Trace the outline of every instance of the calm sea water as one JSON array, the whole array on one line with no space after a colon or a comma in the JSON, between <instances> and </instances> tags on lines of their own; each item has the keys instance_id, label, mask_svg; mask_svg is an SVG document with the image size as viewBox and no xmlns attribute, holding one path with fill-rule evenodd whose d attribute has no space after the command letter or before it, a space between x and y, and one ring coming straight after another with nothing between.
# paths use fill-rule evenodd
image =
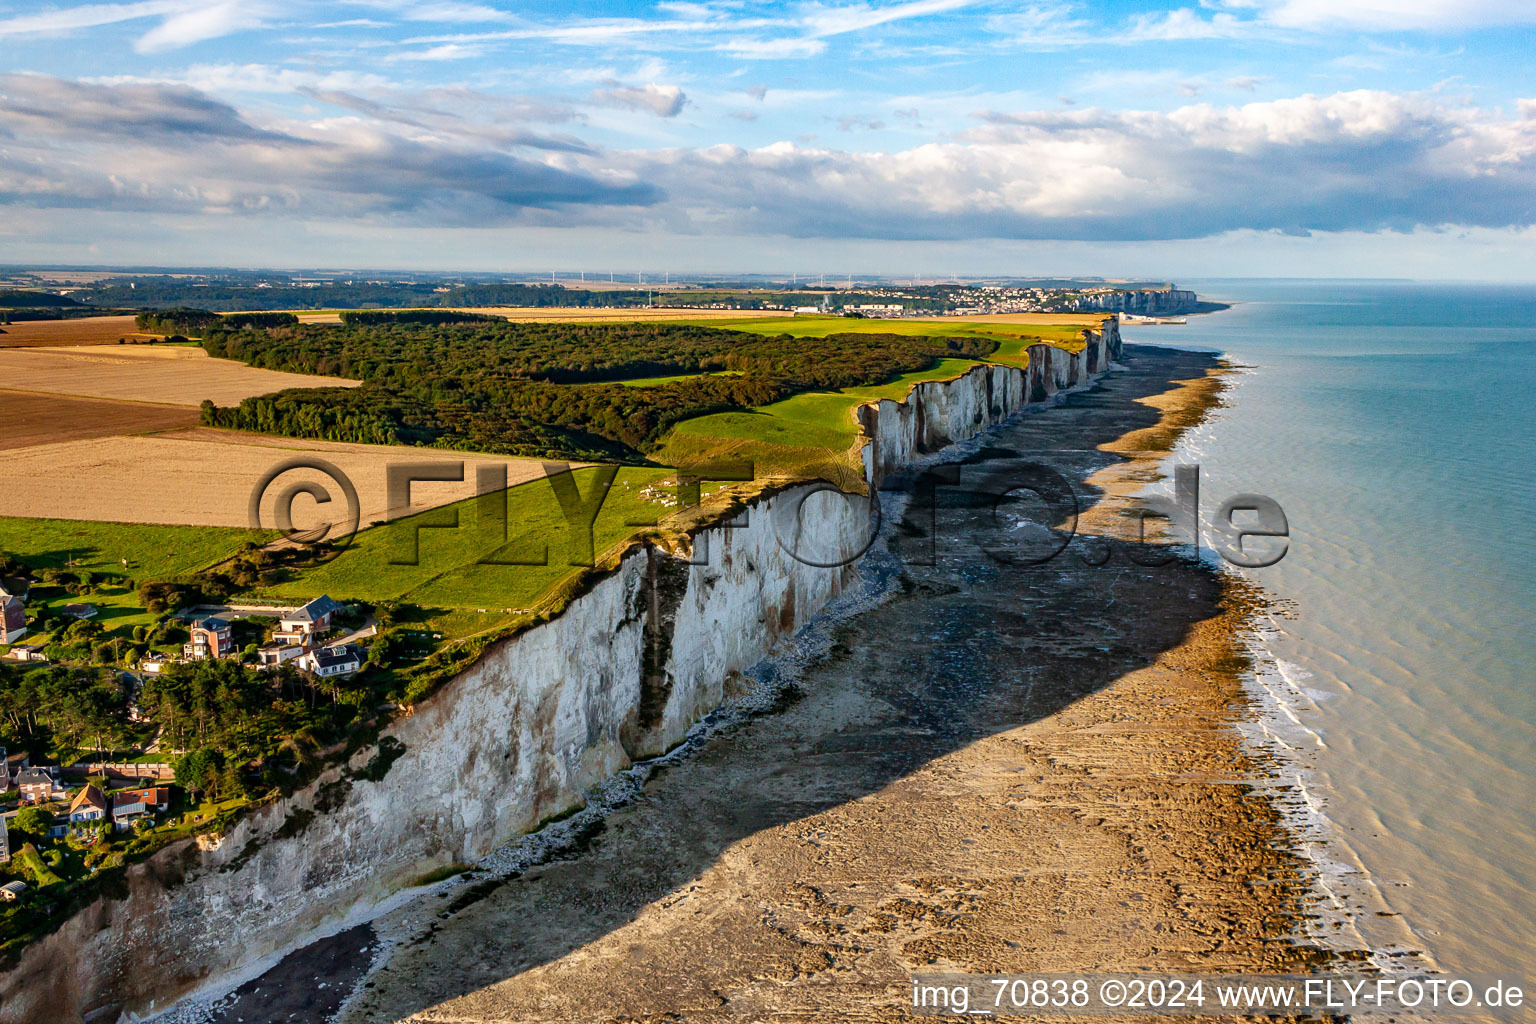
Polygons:
<instances>
[{"instance_id":1,"label":"calm sea water","mask_svg":"<svg viewBox=\"0 0 1536 1024\"><path fill-rule=\"evenodd\" d=\"M1236 302L1234 309L1175 326L1126 327L1127 340L1219 349L1246 367L1223 410L1188 438L1179 460L1200 462L1206 512L1235 491L1258 491L1278 499L1288 515L1293 541L1283 562L1247 573L1294 608L1267 643L1282 682L1292 687L1306 741L1292 743L1309 763L1312 797L1341 854L1385 903L1364 913L1360 931L1375 946L1420 947L1448 972L1502 973L1536 985L1536 619L1536 287L1269 282L1196 282L1201 296Z\"/></svg>"}]
</instances>

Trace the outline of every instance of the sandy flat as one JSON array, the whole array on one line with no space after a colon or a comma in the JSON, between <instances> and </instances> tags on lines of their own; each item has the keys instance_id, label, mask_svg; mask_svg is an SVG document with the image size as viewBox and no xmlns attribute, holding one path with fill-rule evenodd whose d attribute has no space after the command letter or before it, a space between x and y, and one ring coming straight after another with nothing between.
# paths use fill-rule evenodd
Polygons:
<instances>
[{"instance_id":1,"label":"sandy flat","mask_svg":"<svg viewBox=\"0 0 1536 1024\"><path fill-rule=\"evenodd\" d=\"M340 378L278 372L250 367L236 361L211 358L200 348L181 346L96 345L92 346L0 349L0 386L13 390L197 407L205 398L221 405L233 405L245 398L292 388L356 387L360 382Z\"/></svg>"},{"instance_id":2,"label":"sandy flat","mask_svg":"<svg viewBox=\"0 0 1536 1024\"><path fill-rule=\"evenodd\" d=\"M544 475L541 461L414 448L352 444L270 437L201 427L152 435L101 437L0 451L0 515L149 523L242 527L250 525L247 507L252 493L268 470L294 458L319 458L334 465L351 480L357 492L362 526L391 517L385 472L388 465L427 462L463 462L465 481L418 483L411 488L411 511L440 506L475 495L476 466L504 464L508 486ZM294 523L299 529L342 519L343 490L318 470L295 471L283 475L264 491L261 525L271 528L276 495L295 481L319 482L338 504L321 508L311 497L299 496L293 504Z\"/></svg>"}]
</instances>

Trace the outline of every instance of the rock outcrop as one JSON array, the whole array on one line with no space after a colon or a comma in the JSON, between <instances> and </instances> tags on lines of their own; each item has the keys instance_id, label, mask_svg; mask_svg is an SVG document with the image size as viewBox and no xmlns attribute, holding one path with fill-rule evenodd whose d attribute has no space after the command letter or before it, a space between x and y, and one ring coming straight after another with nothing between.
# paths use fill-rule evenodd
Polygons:
<instances>
[{"instance_id":1,"label":"rock outcrop","mask_svg":"<svg viewBox=\"0 0 1536 1024\"><path fill-rule=\"evenodd\" d=\"M397 891L436 867L474 860L580 801L587 788L638 759L664 752L724 697L731 679L768 655L778 639L797 630L848 584L855 569L836 553L857 554L868 544L872 516L869 499L804 484L753 501L744 522L720 523L694 533L689 552L637 548L553 620L489 648L481 659L384 731L378 746L324 772L312 785L245 818L219 839L179 842L129 870L122 890L91 905L23 952L19 964L0 977L0 1022L106 1021L163 1008L201 983L287 946L304 934ZM916 385L903 403L885 400L859 408L866 480L872 486L917 455L966 438L1057 392L1087 385L1120 353L1117 325L1111 319L1078 354L1035 345L1026 368L982 365L953 380Z\"/></svg>"}]
</instances>

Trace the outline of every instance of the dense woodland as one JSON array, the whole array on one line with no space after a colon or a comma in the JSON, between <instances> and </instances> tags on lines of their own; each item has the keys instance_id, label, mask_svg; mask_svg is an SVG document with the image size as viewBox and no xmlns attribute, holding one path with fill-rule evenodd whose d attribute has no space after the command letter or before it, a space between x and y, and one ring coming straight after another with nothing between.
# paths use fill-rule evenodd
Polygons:
<instances>
[{"instance_id":1,"label":"dense woodland","mask_svg":"<svg viewBox=\"0 0 1536 1024\"><path fill-rule=\"evenodd\" d=\"M276 370L362 379L360 388L292 390L245 400L236 408L203 407L204 423L244 430L351 442L420 444L554 458L640 458L678 421L714 412L759 406L802 392L881 383L949 356L982 357L996 348L988 338L943 339L864 334L836 335L825 338L768 337L706 327L656 323L586 325L487 323L463 325L381 324L207 331L203 343L209 354ZM734 370L734 375L700 376L643 389L612 383L630 378L697 373Z\"/></svg>"}]
</instances>

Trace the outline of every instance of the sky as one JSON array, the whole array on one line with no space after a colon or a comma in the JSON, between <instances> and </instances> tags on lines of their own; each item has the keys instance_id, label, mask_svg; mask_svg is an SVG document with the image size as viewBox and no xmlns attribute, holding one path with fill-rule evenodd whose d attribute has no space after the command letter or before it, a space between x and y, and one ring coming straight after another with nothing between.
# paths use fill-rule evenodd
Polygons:
<instances>
[{"instance_id":1,"label":"sky","mask_svg":"<svg viewBox=\"0 0 1536 1024\"><path fill-rule=\"evenodd\" d=\"M588 274L741 272L918 276L1265 276L1536 280L1536 4L1526 0L1205 0L1201 4L828 0L780 5L741 0L511 4L490 0L0 2L0 263L413 269Z\"/></svg>"}]
</instances>

